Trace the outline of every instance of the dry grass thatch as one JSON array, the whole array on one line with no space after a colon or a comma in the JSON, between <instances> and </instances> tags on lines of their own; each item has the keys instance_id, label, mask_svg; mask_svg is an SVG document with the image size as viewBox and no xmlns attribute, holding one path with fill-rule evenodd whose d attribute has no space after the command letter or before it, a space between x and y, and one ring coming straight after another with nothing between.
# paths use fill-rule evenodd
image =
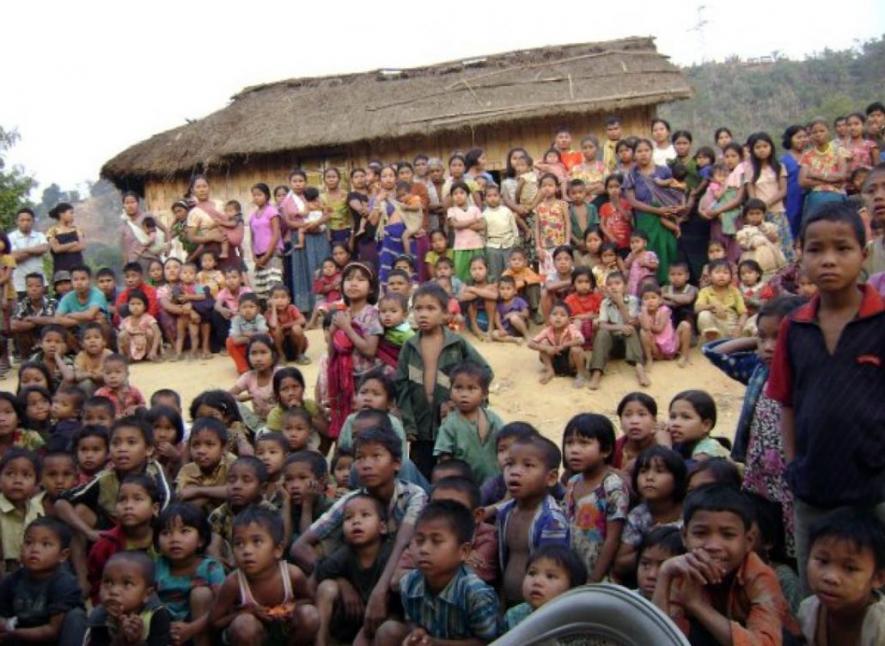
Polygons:
<instances>
[{"instance_id":1,"label":"dry grass thatch","mask_svg":"<svg viewBox=\"0 0 885 646\"><path fill-rule=\"evenodd\" d=\"M678 68L656 51L653 38L630 38L614 41L539 48L404 70L383 70L338 76L294 79L245 88L226 107L198 121L158 134L124 151L103 165L102 175L118 183L130 178L167 177L281 152L339 150L354 143L433 135L464 128L649 105L691 97L691 88Z\"/></svg>"}]
</instances>

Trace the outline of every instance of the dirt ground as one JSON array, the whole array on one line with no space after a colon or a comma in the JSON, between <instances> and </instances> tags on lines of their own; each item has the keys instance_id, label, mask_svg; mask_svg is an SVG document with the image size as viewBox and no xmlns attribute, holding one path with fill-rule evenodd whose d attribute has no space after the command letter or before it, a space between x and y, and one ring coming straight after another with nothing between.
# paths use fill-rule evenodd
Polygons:
<instances>
[{"instance_id":1,"label":"dirt ground","mask_svg":"<svg viewBox=\"0 0 885 646\"><path fill-rule=\"evenodd\" d=\"M553 441L560 443L563 428L570 417L579 412L598 412L611 417L617 429L616 406L623 395L638 388L633 369L622 361L611 362L599 391L572 388L572 379L556 378L547 385L539 384L540 365L536 354L527 348L508 344L475 342L476 347L492 367L495 373L491 391L491 405L505 421L523 420L531 423ZM689 366L680 369L675 362L656 362L649 375L653 384L647 390L658 402L660 419L666 419L669 399L679 391L691 388L705 389L713 395L717 403L719 420L713 434L732 437L739 413L745 387L727 377L705 360L698 349L693 349ZM210 360L136 365L131 368L130 381L147 397L158 388L172 388L180 393L186 408L192 398L206 388L229 388L237 377L233 362L227 357L216 356ZM302 367L311 397L317 373L318 360L325 350L321 330L309 331L311 365ZM14 391L16 386L15 371L0 383L0 389Z\"/></svg>"}]
</instances>

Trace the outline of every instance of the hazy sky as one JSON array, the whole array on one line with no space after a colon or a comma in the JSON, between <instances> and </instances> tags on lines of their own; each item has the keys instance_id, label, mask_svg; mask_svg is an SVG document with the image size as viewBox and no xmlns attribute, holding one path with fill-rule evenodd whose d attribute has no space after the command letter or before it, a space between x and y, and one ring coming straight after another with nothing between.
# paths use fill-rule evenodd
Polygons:
<instances>
[{"instance_id":1,"label":"hazy sky","mask_svg":"<svg viewBox=\"0 0 885 646\"><path fill-rule=\"evenodd\" d=\"M823 4L770 0L704 0L704 45L693 27L698 21L697 0L606 2L582 0L449 3L441 1L317 2L153 0L148 2L9 0L3 7L4 28L0 43L3 65L0 125L18 129L22 139L9 156L12 162L23 165L43 186L55 181L65 189L97 177L100 166L121 150L153 134L220 109L243 86L300 76L324 75L386 67L406 67L523 48L601 40L633 35L655 35L658 49L681 65L729 56L755 57L779 50L794 59L827 48L842 49L885 32L885 3L877 0L840 0L837 19L816 8Z\"/></svg>"}]
</instances>

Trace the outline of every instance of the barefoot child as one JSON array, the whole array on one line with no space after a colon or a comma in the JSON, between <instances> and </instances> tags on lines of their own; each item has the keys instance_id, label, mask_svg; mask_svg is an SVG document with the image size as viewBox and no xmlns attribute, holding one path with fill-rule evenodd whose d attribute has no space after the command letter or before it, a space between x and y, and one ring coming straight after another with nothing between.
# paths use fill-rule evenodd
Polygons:
<instances>
[{"instance_id":1,"label":"barefoot child","mask_svg":"<svg viewBox=\"0 0 885 646\"><path fill-rule=\"evenodd\" d=\"M578 267L572 273L572 292L567 295L564 300L571 313L571 321L579 330L584 338L584 350L591 349L596 326L598 320L602 296L595 288L596 287L592 271L586 267Z\"/></svg>"},{"instance_id":2,"label":"barefoot child","mask_svg":"<svg viewBox=\"0 0 885 646\"><path fill-rule=\"evenodd\" d=\"M516 284L517 293L528 302L533 321L541 324L544 320L540 310L540 302L542 278L529 267L527 254L522 248L516 248L510 253L508 267L501 275L513 277Z\"/></svg>"},{"instance_id":3,"label":"barefoot child","mask_svg":"<svg viewBox=\"0 0 885 646\"><path fill-rule=\"evenodd\" d=\"M84 325L80 333L80 341L81 349L75 357L73 365L74 379L79 387L83 389L87 394L91 394L98 388L104 385L104 378L103 365L105 358L113 354L112 350L108 349L106 339L101 324L92 321ZM125 338L119 335L118 342L122 344Z\"/></svg>"},{"instance_id":4,"label":"barefoot child","mask_svg":"<svg viewBox=\"0 0 885 646\"><path fill-rule=\"evenodd\" d=\"M646 359L646 371L650 371L655 360L670 360L679 357L678 366L683 367L687 366L691 339L691 324L686 321L680 322L674 330L671 310L663 303L660 287L651 281L641 288L641 308L639 317L640 329L640 336Z\"/></svg>"},{"instance_id":5,"label":"barefoot child","mask_svg":"<svg viewBox=\"0 0 885 646\"><path fill-rule=\"evenodd\" d=\"M159 359L162 336L157 321L151 314L147 313L148 299L141 291L131 291L128 297L127 306L129 315L121 321L118 336L118 342L121 354L127 357L132 361L140 361L146 358L150 361L155 361Z\"/></svg>"},{"instance_id":6,"label":"barefoot child","mask_svg":"<svg viewBox=\"0 0 885 646\"><path fill-rule=\"evenodd\" d=\"M470 201L471 190L464 181L456 181L452 185L450 193L453 204L447 211L447 222L449 227L454 230L454 261L455 275L461 280L466 282L469 278L469 269L472 258L483 253L484 245L481 233L485 230L485 223L479 208Z\"/></svg>"},{"instance_id":7,"label":"barefoot child","mask_svg":"<svg viewBox=\"0 0 885 646\"><path fill-rule=\"evenodd\" d=\"M739 337L747 319L747 309L739 289L733 285L733 271L729 262L724 259L709 262L710 274L710 285L701 289L693 306L698 315L697 323L699 331L706 341L710 341L723 337Z\"/></svg>"},{"instance_id":8,"label":"barefoot child","mask_svg":"<svg viewBox=\"0 0 885 646\"><path fill-rule=\"evenodd\" d=\"M483 212L486 232L485 247L485 253L488 263L489 280L495 282L507 266L507 261L509 254L519 243L519 230L516 217L510 209L501 203L501 193L499 187L495 184L488 184L485 189L484 196L485 208Z\"/></svg>"},{"instance_id":9,"label":"barefoot child","mask_svg":"<svg viewBox=\"0 0 885 646\"><path fill-rule=\"evenodd\" d=\"M293 354L297 365L305 365L311 363L306 354L308 343L304 333L306 320L304 316L292 302L288 289L283 285L279 284L272 287L270 291L267 312L267 323L272 337L276 346L278 356L287 358ZM286 352L290 347L292 352Z\"/></svg>"},{"instance_id":10,"label":"barefoot child","mask_svg":"<svg viewBox=\"0 0 885 646\"><path fill-rule=\"evenodd\" d=\"M565 465L573 475L568 481L563 509L570 524L571 545L589 574L586 583L597 583L605 578L614 562L629 505L629 488L623 478L611 465L615 442L614 428L608 418L598 414L586 413L577 415L567 423L563 436L563 456Z\"/></svg>"},{"instance_id":11,"label":"barefoot child","mask_svg":"<svg viewBox=\"0 0 885 646\"><path fill-rule=\"evenodd\" d=\"M451 399L455 406L439 426L434 447L434 456L441 461L453 458L465 460L471 466L474 480L479 483L501 472L497 462L496 433L503 425L501 418L483 404L487 399L491 377L489 371L484 367L466 360L452 369L449 374L451 385Z\"/></svg>"},{"instance_id":12,"label":"barefoot child","mask_svg":"<svg viewBox=\"0 0 885 646\"><path fill-rule=\"evenodd\" d=\"M550 255L553 263L552 270L546 275L542 290L541 311L545 318L548 316L553 303L564 300L571 290L572 276L574 265L571 246L563 245L555 248Z\"/></svg>"},{"instance_id":13,"label":"barefoot child","mask_svg":"<svg viewBox=\"0 0 885 646\"><path fill-rule=\"evenodd\" d=\"M581 388L587 384L588 376L583 348L585 340L578 328L570 323L571 312L565 303L559 302L552 306L547 326L528 343L529 348L539 353L539 359L544 367L539 381L543 384L550 382L554 376L576 376L574 387Z\"/></svg>"},{"instance_id":14,"label":"barefoot child","mask_svg":"<svg viewBox=\"0 0 885 646\"><path fill-rule=\"evenodd\" d=\"M322 318L330 309L333 305L341 300L341 272L334 259L330 257L323 260L320 269L320 274L313 282L313 290L315 297L315 304L313 313L306 329L314 329L319 325Z\"/></svg>"},{"instance_id":15,"label":"barefoot child","mask_svg":"<svg viewBox=\"0 0 885 646\"><path fill-rule=\"evenodd\" d=\"M627 363L633 365L640 386L646 387L651 384L644 371L642 349L636 328L639 312L639 302L638 297L625 293L626 286L623 274L615 271L607 276L605 284L605 296L600 307L599 326L594 342L594 348L590 363L590 389L595 390L599 388L605 366L613 352L617 349L623 348Z\"/></svg>"},{"instance_id":16,"label":"barefoot child","mask_svg":"<svg viewBox=\"0 0 885 646\"><path fill-rule=\"evenodd\" d=\"M498 292L499 298L496 308L494 326L491 334L493 340L521 344L528 335L529 315L529 307L527 302L517 295L515 280L510 276L501 276L498 282Z\"/></svg>"},{"instance_id":17,"label":"barefoot child","mask_svg":"<svg viewBox=\"0 0 885 646\"><path fill-rule=\"evenodd\" d=\"M488 264L482 256L472 258L469 265L470 279L456 296L461 303L466 303L468 323L471 331L480 341L490 341L496 310L496 302L498 297L497 286L489 281L489 271ZM485 315L485 327L479 323L480 305Z\"/></svg>"},{"instance_id":18,"label":"barefoot child","mask_svg":"<svg viewBox=\"0 0 885 646\"><path fill-rule=\"evenodd\" d=\"M502 599L508 607L527 600L523 596L522 583L529 559L536 550L546 545L559 545L569 548L570 534L568 522L556 501L548 492L557 482L557 476L562 457L559 448L549 440L535 434L516 439L511 446L504 463L504 477L511 499L501 505L495 518L499 539L499 555L502 574Z\"/></svg>"},{"instance_id":19,"label":"barefoot child","mask_svg":"<svg viewBox=\"0 0 885 646\"><path fill-rule=\"evenodd\" d=\"M627 289L628 293L635 296L639 296L641 287L645 279L654 277L659 263L657 256L654 252L647 249L648 241L647 233L641 229L632 232L630 239L630 252L624 260L624 264L629 273Z\"/></svg>"}]
</instances>

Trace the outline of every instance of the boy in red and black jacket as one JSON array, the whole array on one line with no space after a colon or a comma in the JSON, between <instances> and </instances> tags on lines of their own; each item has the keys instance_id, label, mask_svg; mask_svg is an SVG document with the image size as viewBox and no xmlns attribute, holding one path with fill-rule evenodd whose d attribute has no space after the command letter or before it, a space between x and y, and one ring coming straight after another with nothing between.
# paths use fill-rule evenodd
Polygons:
<instances>
[{"instance_id":1,"label":"boy in red and black jacket","mask_svg":"<svg viewBox=\"0 0 885 646\"><path fill-rule=\"evenodd\" d=\"M842 202L826 203L806 218L800 236L803 268L818 289L818 295L782 321L766 394L783 405L781 421L787 464L787 480L795 496L795 533L798 565L804 594L809 593L804 572L808 554L809 525L827 512L842 506L874 506L880 518L885 518L885 373L885 305L875 289L857 283L865 257L865 233L862 221L854 208Z\"/></svg>"}]
</instances>

